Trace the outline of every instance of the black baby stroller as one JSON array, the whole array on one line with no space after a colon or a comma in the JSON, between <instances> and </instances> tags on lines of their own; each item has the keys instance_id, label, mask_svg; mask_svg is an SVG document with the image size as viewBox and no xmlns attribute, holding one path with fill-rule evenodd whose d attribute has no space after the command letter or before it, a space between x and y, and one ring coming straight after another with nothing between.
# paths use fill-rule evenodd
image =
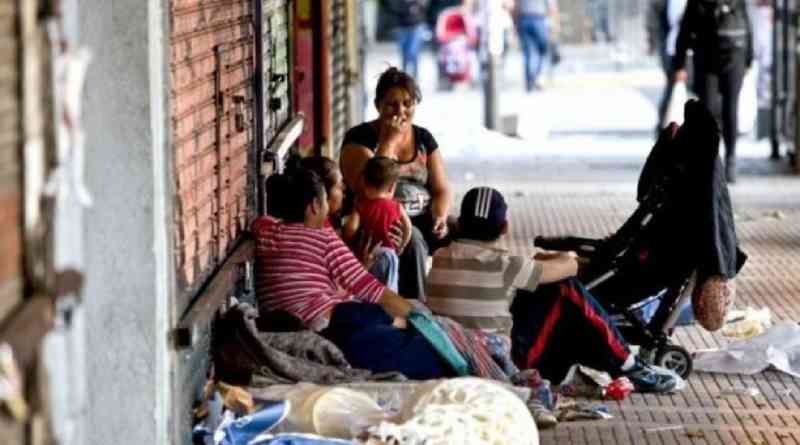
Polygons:
<instances>
[{"instance_id":1,"label":"black baby stroller","mask_svg":"<svg viewBox=\"0 0 800 445\"><path fill-rule=\"evenodd\" d=\"M580 270L579 277L614 319L623 321L614 323L627 341L641 347L640 357L647 362L671 369L685 378L692 371L692 358L687 349L669 342L682 309L690 301L694 285L715 274L732 279L747 258L738 248L729 197L722 167L718 156L719 130L712 116L700 102L690 101L685 106L685 124L679 128L674 124L663 131L650 154L640 175L637 194L638 208L616 233L605 239L598 240L573 237L551 238L537 238L533 244L544 249L564 251L573 250L588 261ZM640 308L656 299L661 300L656 311L648 321L642 318Z\"/></svg>"}]
</instances>

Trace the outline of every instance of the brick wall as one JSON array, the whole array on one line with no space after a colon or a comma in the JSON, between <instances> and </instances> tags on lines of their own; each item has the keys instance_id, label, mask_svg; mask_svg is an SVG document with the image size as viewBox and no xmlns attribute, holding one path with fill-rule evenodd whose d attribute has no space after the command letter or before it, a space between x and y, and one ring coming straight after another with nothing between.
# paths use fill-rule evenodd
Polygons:
<instances>
[{"instance_id":1,"label":"brick wall","mask_svg":"<svg viewBox=\"0 0 800 445\"><path fill-rule=\"evenodd\" d=\"M254 170L251 157L255 135L253 81L255 63L254 48L253 3L247 0L173 0L170 7L171 30L171 93L172 139L174 143L174 165L177 190L175 220L176 262L179 292L178 314L185 309L197 288L226 256L252 215L255 200L253 187L247 185Z\"/></svg>"},{"instance_id":2,"label":"brick wall","mask_svg":"<svg viewBox=\"0 0 800 445\"><path fill-rule=\"evenodd\" d=\"M7 316L9 311L21 300L23 288L22 283L21 185L21 161L20 157L21 135L20 117L22 113L20 97L19 50L18 1L0 0L0 228L0 249L3 253L0 257L0 325Z\"/></svg>"}]
</instances>

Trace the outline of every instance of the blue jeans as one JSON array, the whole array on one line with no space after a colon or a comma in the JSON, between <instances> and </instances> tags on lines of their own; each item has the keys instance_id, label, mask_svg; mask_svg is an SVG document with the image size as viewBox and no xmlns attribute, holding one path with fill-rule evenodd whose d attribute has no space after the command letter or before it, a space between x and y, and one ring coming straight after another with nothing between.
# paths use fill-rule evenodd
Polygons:
<instances>
[{"instance_id":1,"label":"blue jeans","mask_svg":"<svg viewBox=\"0 0 800 445\"><path fill-rule=\"evenodd\" d=\"M375 278L391 290L397 293L398 289L399 267L399 257L393 249L383 247L379 247L375 253L376 259L369 271Z\"/></svg>"},{"instance_id":2,"label":"blue jeans","mask_svg":"<svg viewBox=\"0 0 800 445\"><path fill-rule=\"evenodd\" d=\"M524 59L524 69L526 84L526 89L530 91L535 85L542 68L544 58L548 49L548 28L546 16L531 14L522 14L518 16L517 26Z\"/></svg>"},{"instance_id":3,"label":"blue jeans","mask_svg":"<svg viewBox=\"0 0 800 445\"><path fill-rule=\"evenodd\" d=\"M400 27L395 30L395 39L401 51L402 63L402 70L418 80L418 66L419 56L423 43L425 29L424 25L420 24L409 27Z\"/></svg>"}]
</instances>

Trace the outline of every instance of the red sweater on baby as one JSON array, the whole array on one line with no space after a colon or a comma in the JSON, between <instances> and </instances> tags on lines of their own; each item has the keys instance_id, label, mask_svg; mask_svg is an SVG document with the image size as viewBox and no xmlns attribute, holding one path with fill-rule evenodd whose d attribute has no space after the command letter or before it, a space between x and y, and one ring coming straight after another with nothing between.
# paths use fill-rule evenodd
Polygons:
<instances>
[{"instance_id":1,"label":"red sweater on baby","mask_svg":"<svg viewBox=\"0 0 800 445\"><path fill-rule=\"evenodd\" d=\"M378 198L374 199L358 198L355 205L360 218L360 226L362 230L362 240L369 237L373 242L380 241L382 246L391 248L397 250L398 246L394 242L389 235L391 228L397 221L401 219L402 211L399 203L393 199L389 198Z\"/></svg>"}]
</instances>

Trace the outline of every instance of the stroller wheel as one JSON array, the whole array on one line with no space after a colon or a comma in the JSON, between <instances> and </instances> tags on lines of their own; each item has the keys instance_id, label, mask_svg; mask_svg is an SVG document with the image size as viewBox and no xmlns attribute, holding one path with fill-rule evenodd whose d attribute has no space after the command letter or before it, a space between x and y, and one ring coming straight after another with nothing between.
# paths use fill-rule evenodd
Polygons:
<instances>
[{"instance_id":1,"label":"stroller wheel","mask_svg":"<svg viewBox=\"0 0 800 445\"><path fill-rule=\"evenodd\" d=\"M667 345L658 351L655 361L656 365L673 371L683 378L687 378L692 371L693 367L693 359L687 350L682 347L674 345Z\"/></svg>"}]
</instances>

